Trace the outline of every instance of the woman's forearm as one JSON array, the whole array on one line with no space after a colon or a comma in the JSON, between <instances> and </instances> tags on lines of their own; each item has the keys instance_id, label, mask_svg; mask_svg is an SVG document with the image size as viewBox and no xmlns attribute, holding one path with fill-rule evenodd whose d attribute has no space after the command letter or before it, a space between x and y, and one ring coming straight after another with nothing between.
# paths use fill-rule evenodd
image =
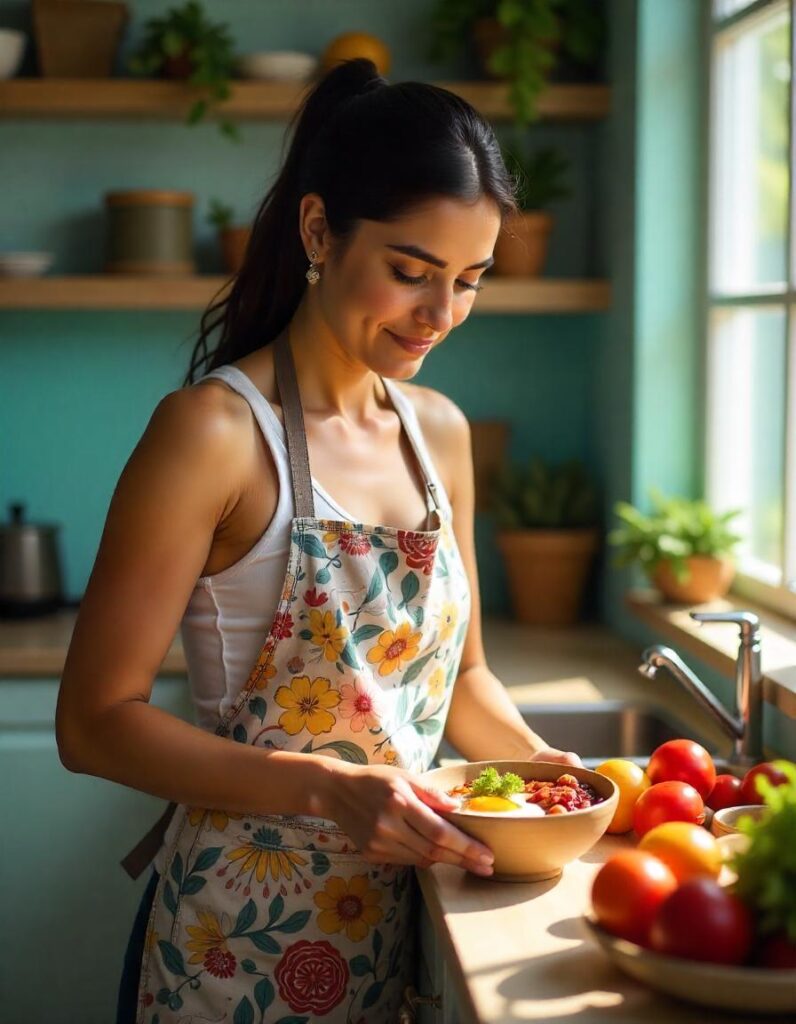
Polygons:
<instances>
[{"instance_id":1,"label":"woman's forearm","mask_svg":"<svg viewBox=\"0 0 796 1024\"><path fill-rule=\"evenodd\" d=\"M269 750L217 736L140 699L114 705L86 726L85 734L68 742L59 734L59 749L64 765L72 771L101 777L166 799L192 806L255 814L302 814L327 817L335 760L321 755Z\"/></svg>"},{"instance_id":2,"label":"woman's forearm","mask_svg":"<svg viewBox=\"0 0 796 1024\"><path fill-rule=\"evenodd\" d=\"M544 740L527 725L503 685L485 665L476 665L461 673L456 680L444 736L468 761L500 759L526 759L546 747Z\"/></svg>"}]
</instances>

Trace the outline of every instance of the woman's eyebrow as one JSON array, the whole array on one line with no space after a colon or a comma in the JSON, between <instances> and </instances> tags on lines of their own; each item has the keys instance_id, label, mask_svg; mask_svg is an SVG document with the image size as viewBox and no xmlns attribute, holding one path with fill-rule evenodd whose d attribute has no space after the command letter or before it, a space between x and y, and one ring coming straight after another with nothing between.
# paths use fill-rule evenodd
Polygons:
<instances>
[{"instance_id":1,"label":"woman's eyebrow","mask_svg":"<svg viewBox=\"0 0 796 1024\"><path fill-rule=\"evenodd\" d=\"M443 269L448 266L447 262L429 253L418 246L414 245L399 245L387 244L386 248L394 250L406 255L429 263ZM485 268L492 266L494 259L490 257L482 261L467 267L466 270Z\"/></svg>"}]
</instances>

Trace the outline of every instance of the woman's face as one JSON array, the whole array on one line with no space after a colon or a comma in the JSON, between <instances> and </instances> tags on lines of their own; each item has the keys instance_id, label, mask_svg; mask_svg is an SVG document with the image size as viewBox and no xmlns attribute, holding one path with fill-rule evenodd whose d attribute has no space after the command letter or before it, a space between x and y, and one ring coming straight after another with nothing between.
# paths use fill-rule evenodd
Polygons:
<instances>
[{"instance_id":1,"label":"woman's face","mask_svg":"<svg viewBox=\"0 0 796 1024\"><path fill-rule=\"evenodd\" d=\"M494 201L483 197L473 204L440 197L392 223L363 220L340 260L326 252L322 255L321 281L314 287L322 316L335 340L349 356L382 376L395 379L409 379L418 372L427 353L467 318L473 305L484 269L491 264L494 245L502 222Z\"/></svg>"}]
</instances>

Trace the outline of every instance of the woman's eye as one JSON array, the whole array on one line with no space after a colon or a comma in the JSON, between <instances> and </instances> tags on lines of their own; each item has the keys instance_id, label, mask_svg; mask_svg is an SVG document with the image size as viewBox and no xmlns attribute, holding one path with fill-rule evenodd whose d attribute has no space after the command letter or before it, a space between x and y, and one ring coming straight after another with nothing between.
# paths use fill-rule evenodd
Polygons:
<instances>
[{"instance_id":1,"label":"woman's eye","mask_svg":"<svg viewBox=\"0 0 796 1024\"><path fill-rule=\"evenodd\" d=\"M419 286L427 282L427 278L424 276L414 277L404 274L395 267L391 265L391 269L394 277L402 283ZM471 284L461 280L456 281L462 288L476 292L482 290L483 286L476 284Z\"/></svg>"}]
</instances>

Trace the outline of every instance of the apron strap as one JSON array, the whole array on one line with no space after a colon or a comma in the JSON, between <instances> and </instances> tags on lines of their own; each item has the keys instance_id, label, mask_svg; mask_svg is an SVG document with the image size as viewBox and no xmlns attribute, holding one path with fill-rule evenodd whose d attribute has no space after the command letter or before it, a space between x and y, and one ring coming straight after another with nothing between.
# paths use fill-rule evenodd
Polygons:
<instances>
[{"instance_id":1,"label":"apron strap","mask_svg":"<svg viewBox=\"0 0 796 1024\"><path fill-rule=\"evenodd\" d=\"M274 342L274 361L276 382L283 410L286 441L291 471L296 516L314 518L315 512L313 491L304 421L294 361L290 347L288 330L286 327Z\"/></svg>"},{"instance_id":2,"label":"apron strap","mask_svg":"<svg viewBox=\"0 0 796 1024\"><path fill-rule=\"evenodd\" d=\"M426 455L419 445L415 431L415 425L407 415L403 402L403 395L397 392L395 384L389 379L381 378L387 394L390 399L408 438L425 485L426 495L426 501L428 513L426 526L429 530L432 512L441 513L441 507L437 493L437 487Z\"/></svg>"},{"instance_id":3,"label":"apron strap","mask_svg":"<svg viewBox=\"0 0 796 1024\"><path fill-rule=\"evenodd\" d=\"M124 858L120 863L123 868L132 879L137 879L152 861L161 846L168 826L175 812L177 806L176 802L171 802L162 815L149 831Z\"/></svg>"}]
</instances>

